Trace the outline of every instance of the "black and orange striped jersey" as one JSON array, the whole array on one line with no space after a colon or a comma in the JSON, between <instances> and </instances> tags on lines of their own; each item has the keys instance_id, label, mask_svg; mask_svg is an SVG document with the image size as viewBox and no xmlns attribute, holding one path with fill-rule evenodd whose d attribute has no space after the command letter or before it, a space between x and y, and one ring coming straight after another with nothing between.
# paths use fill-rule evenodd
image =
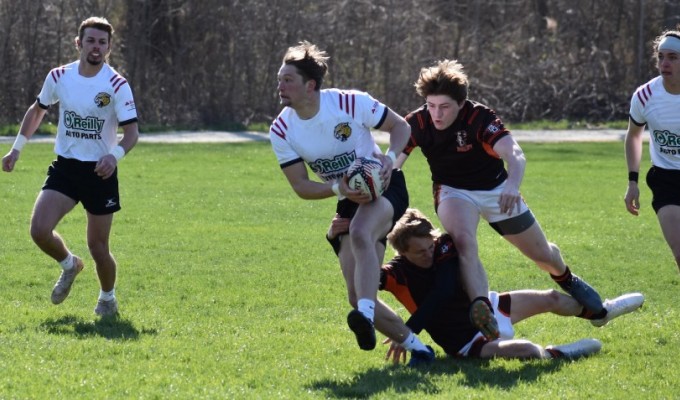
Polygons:
<instances>
[{"instance_id":1,"label":"black and orange striped jersey","mask_svg":"<svg viewBox=\"0 0 680 400\"><path fill-rule=\"evenodd\" d=\"M470 322L468 312L470 300L460 282L458 254L451 238L447 233L436 239L433 266L427 269L418 267L402 256L397 256L381 268L380 290L390 291L402 305L408 310L411 315L406 324L416 335L423 330L427 331L431 338L449 354L454 355L479 332Z\"/></svg>"},{"instance_id":2,"label":"black and orange striped jersey","mask_svg":"<svg viewBox=\"0 0 680 400\"><path fill-rule=\"evenodd\" d=\"M495 143L503 137L510 134L493 110L482 104L466 100L453 124L445 130L436 130L426 104L407 115L406 119L411 127L411 138L404 151L409 156L415 147L420 147L430 167L432 181L436 185L443 185L466 190L490 190L496 187L508 177L503 160L492 150Z\"/></svg>"}]
</instances>

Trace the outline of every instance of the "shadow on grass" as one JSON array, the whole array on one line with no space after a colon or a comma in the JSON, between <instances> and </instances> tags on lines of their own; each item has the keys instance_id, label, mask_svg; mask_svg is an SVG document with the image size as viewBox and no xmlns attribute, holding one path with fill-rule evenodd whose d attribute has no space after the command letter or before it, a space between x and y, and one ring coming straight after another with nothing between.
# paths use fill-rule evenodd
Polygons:
<instances>
[{"instance_id":1,"label":"shadow on grass","mask_svg":"<svg viewBox=\"0 0 680 400\"><path fill-rule=\"evenodd\" d=\"M556 360L552 362L536 361L528 361L520 363L518 367L509 369L488 360L457 360L448 358L438 360L430 366L419 368L409 368L405 366L387 366L383 368L371 368L359 374L352 379L323 379L309 385L307 389L323 392L328 398L368 398L389 391L399 393L438 394L442 391L438 386L438 378L443 375L450 376L455 379L459 386L474 389L483 387L504 390L510 390L520 383L525 384L536 381L544 374L557 372L566 361Z\"/></svg>"},{"instance_id":2,"label":"shadow on grass","mask_svg":"<svg viewBox=\"0 0 680 400\"><path fill-rule=\"evenodd\" d=\"M84 319L73 315L68 315L55 319L48 319L39 326L50 334L63 335L72 335L78 338L87 338L95 336L100 336L112 340L138 340L141 334L146 334L154 335L158 332L154 329L148 329L139 330L135 328L131 321L122 318L118 316L99 318L93 321Z\"/></svg>"}]
</instances>

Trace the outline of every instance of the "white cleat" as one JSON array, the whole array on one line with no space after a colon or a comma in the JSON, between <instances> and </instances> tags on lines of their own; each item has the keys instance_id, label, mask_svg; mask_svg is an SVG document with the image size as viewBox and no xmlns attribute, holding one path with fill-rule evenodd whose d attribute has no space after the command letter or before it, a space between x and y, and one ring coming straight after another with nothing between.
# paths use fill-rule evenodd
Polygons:
<instances>
[{"instance_id":1,"label":"white cleat","mask_svg":"<svg viewBox=\"0 0 680 400\"><path fill-rule=\"evenodd\" d=\"M583 339L576 342L562 345L548 346L547 345L546 350L558 352L558 357L562 357L570 359L575 359L591 355L597 353L601 350L602 344L598 339Z\"/></svg>"},{"instance_id":2,"label":"white cleat","mask_svg":"<svg viewBox=\"0 0 680 400\"><path fill-rule=\"evenodd\" d=\"M632 312L641 307L644 302L644 296L640 293L628 293L611 300L607 300L602 304L607 311L607 315L603 318L599 319L594 319L590 321L593 326L600 327L605 325L613 319L625 314Z\"/></svg>"}]
</instances>

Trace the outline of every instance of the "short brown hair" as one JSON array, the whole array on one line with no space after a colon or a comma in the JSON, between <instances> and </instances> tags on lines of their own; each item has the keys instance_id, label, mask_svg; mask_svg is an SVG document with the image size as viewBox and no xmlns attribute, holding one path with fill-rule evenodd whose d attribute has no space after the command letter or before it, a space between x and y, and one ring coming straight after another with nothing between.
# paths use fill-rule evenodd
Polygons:
<instances>
[{"instance_id":1,"label":"short brown hair","mask_svg":"<svg viewBox=\"0 0 680 400\"><path fill-rule=\"evenodd\" d=\"M94 28L108 33L109 42L111 41L114 31L112 26L106 18L100 17L90 17L83 21L82 22L79 28L78 35L79 39L82 41L84 34L84 30L87 28Z\"/></svg>"},{"instance_id":2,"label":"short brown hair","mask_svg":"<svg viewBox=\"0 0 680 400\"><path fill-rule=\"evenodd\" d=\"M468 80L467 76L463 71L463 66L455 60L445 60L438 61L432 66L422 68L418 78L414 85L418 94L424 98L430 95L447 95L457 102L461 102L467 99L468 93Z\"/></svg>"},{"instance_id":3,"label":"short brown hair","mask_svg":"<svg viewBox=\"0 0 680 400\"><path fill-rule=\"evenodd\" d=\"M408 208L404 214L397 222L392 230L387 236L390 245L399 253L403 253L408 251L408 244L410 239L414 237L421 238L429 237L434 239L440 236L440 231L434 227L430 220L418 209Z\"/></svg>"},{"instance_id":4,"label":"short brown hair","mask_svg":"<svg viewBox=\"0 0 680 400\"><path fill-rule=\"evenodd\" d=\"M328 71L328 63L329 57L326 52L321 50L315 45L307 41L302 41L297 46L289 47L283 58L283 65L294 65L298 72L302 77L304 83L311 79L315 81L315 90L319 91L326 75Z\"/></svg>"}]
</instances>

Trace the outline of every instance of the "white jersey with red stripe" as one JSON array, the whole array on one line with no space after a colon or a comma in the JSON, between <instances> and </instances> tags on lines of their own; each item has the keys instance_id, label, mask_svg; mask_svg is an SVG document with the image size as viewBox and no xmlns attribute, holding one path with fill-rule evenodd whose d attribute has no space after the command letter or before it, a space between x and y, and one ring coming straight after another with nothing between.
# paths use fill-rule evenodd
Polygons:
<instances>
[{"instance_id":1,"label":"white jersey with red stripe","mask_svg":"<svg viewBox=\"0 0 680 400\"><path fill-rule=\"evenodd\" d=\"M84 77L78 73L79 60L69 64L51 70L47 76L37 100L40 106L45 109L58 102L59 106L59 121L54 151L57 155L82 161L97 161L112 150L117 144L117 131L119 123L122 125L137 121L137 114L131 88L125 79L106 63L95 77Z\"/></svg>"},{"instance_id":2,"label":"white jersey with red stripe","mask_svg":"<svg viewBox=\"0 0 680 400\"><path fill-rule=\"evenodd\" d=\"M358 157L367 157L380 150L371 133L371 128L380 128L387 114L388 108L365 92L352 90L326 89L320 91L320 110L313 118L305 120L299 118L295 110L286 106L274 121L270 129L271 144L282 169L303 160L311 169L322 181L331 181L343 176L354 159Z\"/></svg>"},{"instance_id":3,"label":"white jersey with red stripe","mask_svg":"<svg viewBox=\"0 0 680 400\"><path fill-rule=\"evenodd\" d=\"M630 111L630 118L639 126L647 124L650 135L650 154L653 165L666 169L680 169L680 95L674 95L667 92L663 85L663 78L658 76L638 88L632 96Z\"/></svg>"}]
</instances>

